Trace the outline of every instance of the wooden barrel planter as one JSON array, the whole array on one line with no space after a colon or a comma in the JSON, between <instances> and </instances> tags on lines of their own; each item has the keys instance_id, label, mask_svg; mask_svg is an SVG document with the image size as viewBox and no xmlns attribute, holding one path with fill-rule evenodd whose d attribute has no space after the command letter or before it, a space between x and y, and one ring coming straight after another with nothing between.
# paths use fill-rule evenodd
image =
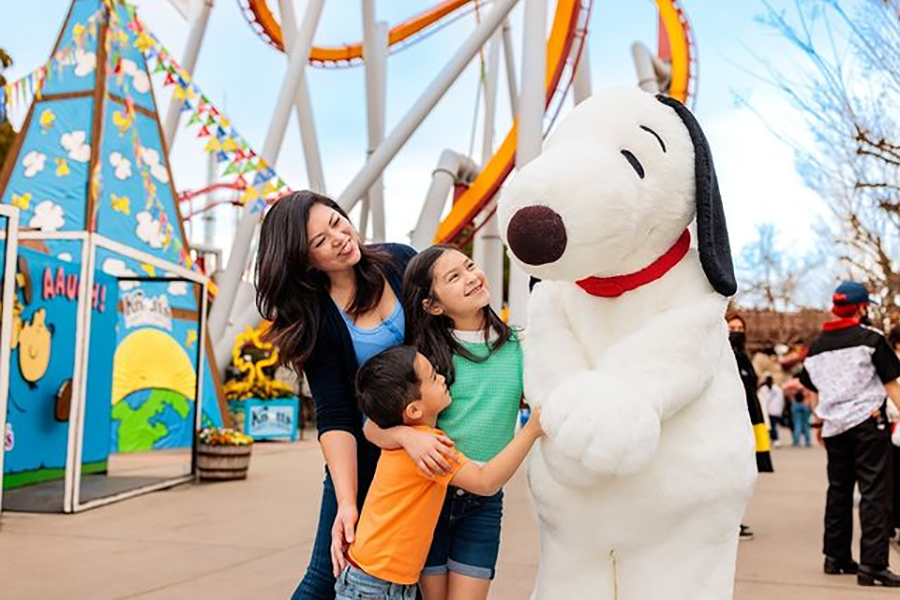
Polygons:
<instances>
[{"instance_id":1,"label":"wooden barrel planter","mask_svg":"<svg viewBox=\"0 0 900 600\"><path fill-rule=\"evenodd\" d=\"M199 444L197 459L198 474L200 479L210 481L237 480L246 479L253 447L252 444L239 446L213 445Z\"/></svg>"}]
</instances>

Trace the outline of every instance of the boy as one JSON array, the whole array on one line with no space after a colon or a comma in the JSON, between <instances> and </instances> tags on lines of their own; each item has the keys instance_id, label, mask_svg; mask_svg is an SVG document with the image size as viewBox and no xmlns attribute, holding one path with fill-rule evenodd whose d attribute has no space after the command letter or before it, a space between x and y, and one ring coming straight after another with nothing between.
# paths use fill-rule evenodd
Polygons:
<instances>
[{"instance_id":1,"label":"boy","mask_svg":"<svg viewBox=\"0 0 900 600\"><path fill-rule=\"evenodd\" d=\"M478 495L492 496L511 478L535 442L542 434L539 423L540 411L535 410L522 430L504 450L486 465L477 465L456 451L451 472L429 479L422 474L403 449L383 451L357 527L355 539L347 551L346 562L340 560L341 573L337 579L336 590L338 600L372 596L393 600L413 600L416 596L416 582L424 565L449 483ZM388 350L369 360L357 373L357 389L361 408L365 415L383 429L403 424L425 430L434 430L438 414L451 403L451 399L443 376L437 373L429 361L412 346L400 346Z\"/></svg>"}]
</instances>

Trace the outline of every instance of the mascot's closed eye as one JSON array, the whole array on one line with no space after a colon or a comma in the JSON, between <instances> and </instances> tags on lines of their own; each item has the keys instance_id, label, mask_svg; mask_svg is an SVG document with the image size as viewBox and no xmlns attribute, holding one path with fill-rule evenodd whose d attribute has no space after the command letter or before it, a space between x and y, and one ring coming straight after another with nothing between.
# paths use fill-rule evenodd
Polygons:
<instances>
[{"instance_id":1,"label":"mascot's closed eye","mask_svg":"<svg viewBox=\"0 0 900 600\"><path fill-rule=\"evenodd\" d=\"M657 140L661 148L664 153L666 152L666 148L665 144L659 134L647 126L641 125L639 128L649 133L654 136Z\"/></svg>"},{"instance_id":2,"label":"mascot's closed eye","mask_svg":"<svg viewBox=\"0 0 900 600\"><path fill-rule=\"evenodd\" d=\"M638 175L640 179L644 179L645 173L643 166L633 153L628 150L622 149L621 153L628 161L632 167Z\"/></svg>"}]
</instances>

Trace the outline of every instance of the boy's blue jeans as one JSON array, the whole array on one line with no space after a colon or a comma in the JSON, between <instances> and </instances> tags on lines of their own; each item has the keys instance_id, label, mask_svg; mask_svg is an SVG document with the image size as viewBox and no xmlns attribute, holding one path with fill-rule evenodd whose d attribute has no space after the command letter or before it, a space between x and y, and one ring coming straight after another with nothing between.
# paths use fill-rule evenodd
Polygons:
<instances>
[{"instance_id":1,"label":"boy's blue jeans","mask_svg":"<svg viewBox=\"0 0 900 600\"><path fill-rule=\"evenodd\" d=\"M381 580L368 574L352 565L347 565L337 579L335 591L337 600L357 600L362 598L376 600L416 600L417 584L406 585L393 583Z\"/></svg>"}]
</instances>

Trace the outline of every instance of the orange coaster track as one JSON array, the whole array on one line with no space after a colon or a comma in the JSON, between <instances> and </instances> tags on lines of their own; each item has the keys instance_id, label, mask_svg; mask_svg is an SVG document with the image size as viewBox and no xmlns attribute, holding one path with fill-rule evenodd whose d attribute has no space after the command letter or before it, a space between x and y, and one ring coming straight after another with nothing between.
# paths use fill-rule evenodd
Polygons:
<instances>
[{"instance_id":1,"label":"orange coaster track","mask_svg":"<svg viewBox=\"0 0 900 600\"><path fill-rule=\"evenodd\" d=\"M562 107L562 100L571 85L586 35L593 0L558 0L552 28L547 44L546 103L550 119L545 131L549 129ZM514 167L517 141L517 125L515 121L504 141L469 188L458 198L449 214L439 225L435 242L457 242L465 231L468 237L474 234L476 228L470 227L496 194ZM677 0L656 0L660 22L658 56L672 63L672 79L669 94L685 103L696 95L696 52L688 20ZM401 44L455 16L456 12L471 4L475 0L445 0L432 8L392 28L389 34L389 46ZM282 29L265 0L238 0L247 20L260 37L275 48L284 51ZM310 64L318 66L347 66L362 62L362 43L335 47L312 47L310 54Z\"/></svg>"}]
</instances>

